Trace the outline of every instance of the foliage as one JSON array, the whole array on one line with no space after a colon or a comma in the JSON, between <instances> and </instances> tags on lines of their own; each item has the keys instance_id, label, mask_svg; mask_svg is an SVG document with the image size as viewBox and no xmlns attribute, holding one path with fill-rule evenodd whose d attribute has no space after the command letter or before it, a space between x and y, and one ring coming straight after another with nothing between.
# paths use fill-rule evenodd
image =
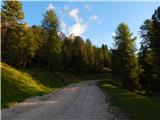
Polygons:
<instances>
[{"instance_id":1,"label":"foliage","mask_svg":"<svg viewBox=\"0 0 160 120\"><path fill-rule=\"evenodd\" d=\"M150 89L151 81L153 78L154 73L153 62L153 54L151 49L150 48L150 35L151 33L152 21L148 19L146 20L145 20L143 25L140 28L140 34L142 39L140 51L138 55L139 55L139 63L141 71L140 76L140 84L141 84L143 89L144 89L148 92L149 92L148 90Z\"/></svg>"},{"instance_id":2,"label":"foliage","mask_svg":"<svg viewBox=\"0 0 160 120\"><path fill-rule=\"evenodd\" d=\"M63 41L62 46L62 64L65 70L67 70L71 69L71 60L72 62L71 55L72 55L71 50L72 45L73 41L71 39L67 38Z\"/></svg>"},{"instance_id":3,"label":"foliage","mask_svg":"<svg viewBox=\"0 0 160 120\"><path fill-rule=\"evenodd\" d=\"M116 31L116 35L114 36L115 44L115 49L116 49L118 53L117 55L119 59L119 63L117 63L120 67L117 69L119 73L123 76L123 86L131 90L139 89L138 76L139 73L138 68L138 63L135 54L134 42L136 38L132 38L132 34L131 34L127 25L123 23L121 23L118 27Z\"/></svg>"},{"instance_id":4,"label":"foliage","mask_svg":"<svg viewBox=\"0 0 160 120\"><path fill-rule=\"evenodd\" d=\"M150 48L152 49L153 55L154 61L153 59L155 66L155 75L153 81L152 79L152 84L153 88L152 86L153 91L160 91L160 86L159 88L160 82L160 61L159 63L160 59L160 7L158 7L155 11L152 17L152 27L151 32L152 30L150 37Z\"/></svg>"},{"instance_id":5,"label":"foliage","mask_svg":"<svg viewBox=\"0 0 160 120\"><path fill-rule=\"evenodd\" d=\"M53 10L49 10L49 12L48 10L44 16L42 23L42 28L44 29L46 38L47 40L45 46L44 44L44 49L45 53L43 57L45 58L46 65L45 68L50 71L54 71L60 67L61 63L61 58L60 60L61 54L61 43L58 37L57 32L59 26L58 19L55 14Z\"/></svg>"},{"instance_id":6,"label":"foliage","mask_svg":"<svg viewBox=\"0 0 160 120\"><path fill-rule=\"evenodd\" d=\"M88 38L85 42L86 56L86 62L87 70L91 72L93 68L94 64L94 55L93 46L90 40Z\"/></svg>"},{"instance_id":7,"label":"foliage","mask_svg":"<svg viewBox=\"0 0 160 120\"><path fill-rule=\"evenodd\" d=\"M37 49L35 53L35 55L31 61L30 65L29 63L28 66L33 67L44 67L45 65L44 59L46 58L42 57L45 55L44 46L46 44L46 40L44 30L39 26L33 25L31 29L32 29L34 35L34 39L35 43L34 44L36 45Z\"/></svg>"},{"instance_id":8,"label":"foliage","mask_svg":"<svg viewBox=\"0 0 160 120\"><path fill-rule=\"evenodd\" d=\"M81 37L77 36L75 40L73 42L71 48L72 52L71 50L71 64L72 70L73 68L76 72L80 72L84 71L86 64L86 57L85 44Z\"/></svg>"},{"instance_id":9,"label":"foliage","mask_svg":"<svg viewBox=\"0 0 160 120\"><path fill-rule=\"evenodd\" d=\"M98 48L94 46L93 45L94 57L94 72L100 72L104 66L103 61L103 53L102 48Z\"/></svg>"},{"instance_id":10,"label":"foliage","mask_svg":"<svg viewBox=\"0 0 160 120\"><path fill-rule=\"evenodd\" d=\"M41 26L32 25L31 27L26 24L22 22L24 15L22 11L22 4L18 1L14 2L10 1L4 1L2 8L2 61L19 68L31 67L33 68L37 67L42 68L49 71L54 71L67 70L75 72L99 72L103 70L103 67L110 67L110 60L109 51L107 45L102 45L102 47L94 47L88 38L85 42L80 36L76 36L75 39L67 38L67 36L65 40L60 40L60 39L57 33L59 30L59 21L54 11L55 10L49 10L44 14ZM12 16L7 16L9 14Z\"/></svg>"},{"instance_id":11,"label":"foliage","mask_svg":"<svg viewBox=\"0 0 160 120\"><path fill-rule=\"evenodd\" d=\"M111 65L111 59L110 54L108 48L108 46L103 44L102 44L102 48L101 46L103 53L103 60L104 64L103 62L104 66L105 67L110 67Z\"/></svg>"},{"instance_id":12,"label":"foliage","mask_svg":"<svg viewBox=\"0 0 160 120\"><path fill-rule=\"evenodd\" d=\"M125 88L132 90L138 89L140 88L139 81L139 77L143 89L149 92L156 92L160 91L160 49L160 7L157 8L152 16L151 20L146 20L140 28L140 33L142 40L141 44L141 48L137 56L135 48L135 43L136 37L133 38L127 25L123 23L119 25L116 31L116 35L114 36L115 44L114 49L109 50L107 45L104 44L100 47L95 46L92 44L90 38L84 41L80 36L76 36L72 38L66 36L65 40L61 40L57 33L59 32L60 24L57 16L54 10L49 10L44 14L41 25L39 26L34 25L30 26L23 21L24 15L22 8L22 3L19 1L3 1L1 9L1 31L2 53L2 61L8 64L18 68L26 68L26 67L43 69L54 73L55 72L64 70L76 73L80 73L89 72L93 74L106 72L112 68L112 72L117 75L121 76L121 82Z\"/></svg>"},{"instance_id":13,"label":"foliage","mask_svg":"<svg viewBox=\"0 0 160 120\"><path fill-rule=\"evenodd\" d=\"M22 21L24 17L24 15L22 11L22 4L18 1L3 1L2 7L1 10L1 27L2 35L1 39L2 43L2 61L4 61L12 65L18 66L17 63L18 59L17 56L20 51L20 50L19 46L16 46L20 43L22 36L23 38L24 32Z\"/></svg>"},{"instance_id":14,"label":"foliage","mask_svg":"<svg viewBox=\"0 0 160 120\"><path fill-rule=\"evenodd\" d=\"M153 92L160 91L159 87L160 81L160 62L159 64L160 58L160 41L159 43L160 37L160 7L158 7L158 8L154 13L151 20L145 20L143 24L140 28L141 29L140 34L142 39L140 52L139 53L139 60L140 66L142 70L142 72L140 76L141 78L141 83L146 91L151 91Z\"/></svg>"}]
</instances>

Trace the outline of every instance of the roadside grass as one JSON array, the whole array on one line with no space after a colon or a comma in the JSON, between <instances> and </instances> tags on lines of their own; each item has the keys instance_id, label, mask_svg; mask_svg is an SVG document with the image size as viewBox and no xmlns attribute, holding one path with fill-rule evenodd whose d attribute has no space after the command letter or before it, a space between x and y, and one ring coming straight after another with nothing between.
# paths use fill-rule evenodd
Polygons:
<instances>
[{"instance_id":1,"label":"roadside grass","mask_svg":"<svg viewBox=\"0 0 160 120\"><path fill-rule=\"evenodd\" d=\"M145 96L135 93L129 91L125 89L123 89L119 87L114 85L110 82L106 80L107 81L103 81L99 82L98 86L103 90L105 94L109 95L111 97L110 99L111 105L116 106L126 113L129 119L134 120L160 120L160 98L155 96Z\"/></svg>"},{"instance_id":2,"label":"roadside grass","mask_svg":"<svg viewBox=\"0 0 160 120\"><path fill-rule=\"evenodd\" d=\"M28 69L24 69L20 70L23 71L31 75L34 79L35 80L39 82L46 87L51 88L58 88L63 87L71 83L79 82L81 80L78 77L71 74L60 72L56 72L52 73L47 71L45 71L42 69L36 69L26 68Z\"/></svg>"},{"instance_id":3,"label":"roadside grass","mask_svg":"<svg viewBox=\"0 0 160 120\"><path fill-rule=\"evenodd\" d=\"M3 108L8 107L14 104L22 101L32 96L42 95L50 92L56 90L56 89L67 85L71 83L78 82L80 81L76 76L64 74L62 73L55 73L53 74L49 72L43 71L45 70L34 69L18 70L4 63L1 63L1 107Z\"/></svg>"},{"instance_id":4,"label":"roadside grass","mask_svg":"<svg viewBox=\"0 0 160 120\"><path fill-rule=\"evenodd\" d=\"M101 79L106 78L106 74L97 74L81 73L61 72L56 72L52 73L47 71L45 71L42 69L33 69L29 68L23 69L17 69L4 63L1 63L1 107L4 108L8 107L19 102L21 102L27 98L31 97L32 96L39 96L48 93L57 89L65 86L72 83L79 82L83 80L90 80Z\"/></svg>"}]
</instances>

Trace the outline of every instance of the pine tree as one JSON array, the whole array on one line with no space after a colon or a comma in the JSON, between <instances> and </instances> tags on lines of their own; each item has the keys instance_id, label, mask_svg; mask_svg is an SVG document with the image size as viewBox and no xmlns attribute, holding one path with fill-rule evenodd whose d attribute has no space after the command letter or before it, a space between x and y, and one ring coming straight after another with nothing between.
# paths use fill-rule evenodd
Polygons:
<instances>
[{"instance_id":1,"label":"pine tree","mask_svg":"<svg viewBox=\"0 0 160 120\"><path fill-rule=\"evenodd\" d=\"M87 39L85 43L86 49L86 55L87 59L86 62L87 66L87 70L91 72L93 68L94 62L94 53L91 41L88 39Z\"/></svg>"},{"instance_id":2,"label":"pine tree","mask_svg":"<svg viewBox=\"0 0 160 120\"><path fill-rule=\"evenodd\" d=\"M102 48L100 48L93 46L94 54L94 70L93 71L97 73L102 71L100 70L102 70L104 66L103 61L103 53Z\"/></svg>"},{"instance_id":3,"label":"pine tree","mask_svg":"<svg viewBox=\"0 0 160 120\"><path fill-rule=\"evenodd\" d=\"M1 10L1 23L2 38L1 36L2 44L2 61L3 61L11 65L18 66L19 58L16 56L19 54L20 50L18 46L17 46L21 41L21 39L20 38L24 36L24 24L23 26L22 21L24 17L24 15L22 11L22 4L18 1L3 1L2 7Z\"/></svg>"},{"instance_id":4,"label":"pine tree","mask_svg":"<svg viewBox=\"0 0 160 120\"><path fill-rule=\"evenodd\" d=\"M109 53L108 46L103 44L102 43L102 48L101 46L103 53L103 61L104 67L110 67L111 63L111 61Z\"/></svg>"},{"instance_id":5,"label":"pine tree","mask_svg":"<svg viewBox=\"0 0 160 120\"><path fill-rule=\"evenodd\" d=\"M71 47L72 51L71 54L72 52L72 58L71 56L72 61L71 64L73 69L77 72L82 72L86 70L86 57L85 44L82 38L78 36L77 36L75 40L73 41L72 48Z\"/></svg>"},{"instance_id":6,"label":"pine tree","mask_svg":"<svg viewBox=\"0 0 160 120\"><path fill-rule=\"evenodd\" d=\"M20 23L21 23L24 17L24 13L22 11L22 4L18 1L3 1L2 7L1 10L2 19L1 17L2 27L2 29L13 28L17 26L19 22Z\"/></svg>"},{"instance_id":7,"label":"pine tree","mask_svg":"<svg viewBox=\"0 0 160 120\"><path fill-rule=\"evenodd\" d=\"M121 67L122 63L121 65L121 59L120 61L119 56L120 56L118 50L116 49L112 49L111 52L112 52L111 57L111 66L112 72L113 74L119 76L117 77L121 76L122 72L121 74L121 69L119 69L123 67Z\"/></svg>"},{"instance_id":8,"label":"pine tree","mask_svg":"<svg viewBox=\"0 0 160 120\"><path fill-rule=\"evenodd\" d=\"M138 74L139 73L138 69L138 63L135 54L134 42L136 38L132 38L132 34L131 34L127 25L123 23L121 23L118 27L116 31L116 36L114 37L116 50L118 51L118 58L116 59L120 59L121 68L119 68L119 71L121 71L123 78L123 86L128 89L133 90L139 89Z\"/></svg>"},{"instance_id":9,"label":"pine tree","mask_svg":"<svg viewBox=\"0 0 160 120\"><path fill-rule=\"evenodd\" d=\"M139 64L141 69L140 78L140 82L143 88L147 91L150 89L151 82L154 78L154 74L153 57L153 53L151 47L150 49L151 44L150 43L151 38L150 34L151 36L152 25L152 21L148 19L146 20L145 20L143 24L140 28L140 34L142 39L141 46L139 54Z\"/></svg>"},{"instance_id":10,"label":"pine tree","mask_svg":"<svg viewBox=\"0 0 160 120\"><path fill-rule=\"evenodd\" d=\"M46 58L42 57L45 55L44 48L45 43L46 45L46 40L45 36L44 31L40 26L33 25L32 28L33 33L34 35L34 39L35 43L34 43L37 47L36 53L34 57L29 65L31 66L29 67L43 67L47 64L43 61L45 61L44 59Z\"/></svg>"},{"instance_id":11,"label":"pine tree","mask_svg":"<svg viewBox=\"0 0 160 120\"><path fill-rule=\"evenodd\" d=\"M62 63L65 70L69 70L70 67L71 69L71 63L72 59L71 61L71 54L72 56L71 51L72 53L71 49L72 45L72 40L68 38L67 38L63 41L62 48Z\"/></svg>"},{"instance_id":12,"label":"pine tree","mask_svg":"<svg viewBox=\"0 0 160 120\"><path fill-rule=\"evenodd\" d=\"M14 60L18 60L16 61L15 62L15 66L19 67L24 68L30 63L31 63L31 61L35 55L37 51L38 47L36 42L35 40L35 36L33 32L32 28L28 27L30 26L26 27L25 26L24 24L23 27L23 36L21 35L17 38L18 40L16 42L17 44L13 52L15 55L16 53L16 56L12 56L14 57L10 59L17 58Z\"/></svg>"},{"instance_id":13,"label":"pine tree","mask_svg":"<svg viewBox=\"0 0 160 120\"><path fill-rule=\"evenodd\" d=\"M151 48L153 53L154 59L155 72L154 79L152 81L152 87L153 91L160 91L160 86L159 88L160 82L160 7L158 7L157 10L156 9L152 17L152 31L150 36L151 42L150 40Z\"/></svg>"},{"instance_id":14,"label":"pine tree","mask_svg":"<svg viewBox=\"0 0 160 120\"><path fill-rule=\"evenodd\" d=\"M47 41L44 48L45 48L45 56L44 56L46 63L46 69L49 70L55 71L56 70L60 67L61 63L61 42L58 37L57 32L59 28L59 24L58 19L56 15L53 10L49 10L49 12L48 10L44 16L42 23L42 28L44 29L45 33L45 34Z\"/></svg>"}]
</instances>

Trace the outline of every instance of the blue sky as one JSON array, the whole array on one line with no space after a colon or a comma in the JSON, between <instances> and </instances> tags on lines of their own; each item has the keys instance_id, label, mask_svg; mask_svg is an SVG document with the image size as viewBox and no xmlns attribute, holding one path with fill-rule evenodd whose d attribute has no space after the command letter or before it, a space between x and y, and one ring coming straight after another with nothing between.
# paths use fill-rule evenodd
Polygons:
<instances>
[{"instance_id":1,"label":"blue sky","mask_svg":"<svg viewBox=\"0 0 160 120\"><path fill-rule=\"evenodd\" d=\"M36 2L30 1L23 1L23 10L25 14L25 19L24 21L26 22L30 25L37 24L35 25L40 25L44 14L47 9L54 9L60 21L61 25L61 31L63 31L66 35L70 35L72 32L73 34L82 36L83 39L89 38L92 42L94 44L97 46L101 46L102 43L107 44L110 48L112 45L113 41L112 36L114 33L117 27L121 22L125 22L129 26L130 30L135 34L133 35L138 35L139 27L143 22L146 19L151 18L152 15L159 4L158 1L150 2L95 2L83 2L85 1L77 2L64 2L50 1L46 2L42 1ZM136 42L138 46L140 40L138 37L137 42Z\"/></svg>"}]
</instances>

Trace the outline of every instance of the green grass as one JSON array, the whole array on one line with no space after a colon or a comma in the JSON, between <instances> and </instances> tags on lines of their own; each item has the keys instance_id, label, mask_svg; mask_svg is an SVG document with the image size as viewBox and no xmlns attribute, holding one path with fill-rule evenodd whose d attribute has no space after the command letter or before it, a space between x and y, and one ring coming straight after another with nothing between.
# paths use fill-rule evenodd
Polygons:
<instances>
[{"instance_id":1,"label":"green grass","mask_svg":"<svg viewBox=\"0 0 160 120\"><path fill-rule=\"evenodd\" d=\"M18 102L20 102L29 97L37 95L41 95L52 91L56 89L67 85L71 83L77 82L80 80L75 76L63 73L56 73L52 74L43 70L35 69L31 70L33 69L18 70L6 64L2 63L1 64L1 102L2 108L7 107L14 104Z\"/></svg>"},{"instance_id":2,"label":"green grass","mask_svg":"<svg viewBox=\"0 0 160 120\"><path fill-rule=\"evenodd\" d=\"M80 73L74 73L64 72L56 72L52 73L45 71L42 69L33 69L29 68L25 69L16 69L4 63L1 63L1 102L2 108L7 107L8 107L14 104L22 101L29 97L38 95L42 95L49 92L56 90L58 88L63 87L69 84L81 81L82 80L88 80L101 79L106 78L106 75L108 74L98 74Z\"/></svg>"},{"instance_id":3,"label":"green grass","mask_svg":"<svg viewBox=\"0 0 160 120\"><path fill-rule=\"evenodd\" d=\"M160 99L159 97L151 96L149 97L134 93L129 91L125 89L123 89L114 85L109 82L105 81L101 81L99 84L99 87L103 89L104 93L110 96L111 96L110 103L111 101L111 105L116 106L126 113L129 118L133 120L160 120Z\"/></svg>"}]
</instances>

